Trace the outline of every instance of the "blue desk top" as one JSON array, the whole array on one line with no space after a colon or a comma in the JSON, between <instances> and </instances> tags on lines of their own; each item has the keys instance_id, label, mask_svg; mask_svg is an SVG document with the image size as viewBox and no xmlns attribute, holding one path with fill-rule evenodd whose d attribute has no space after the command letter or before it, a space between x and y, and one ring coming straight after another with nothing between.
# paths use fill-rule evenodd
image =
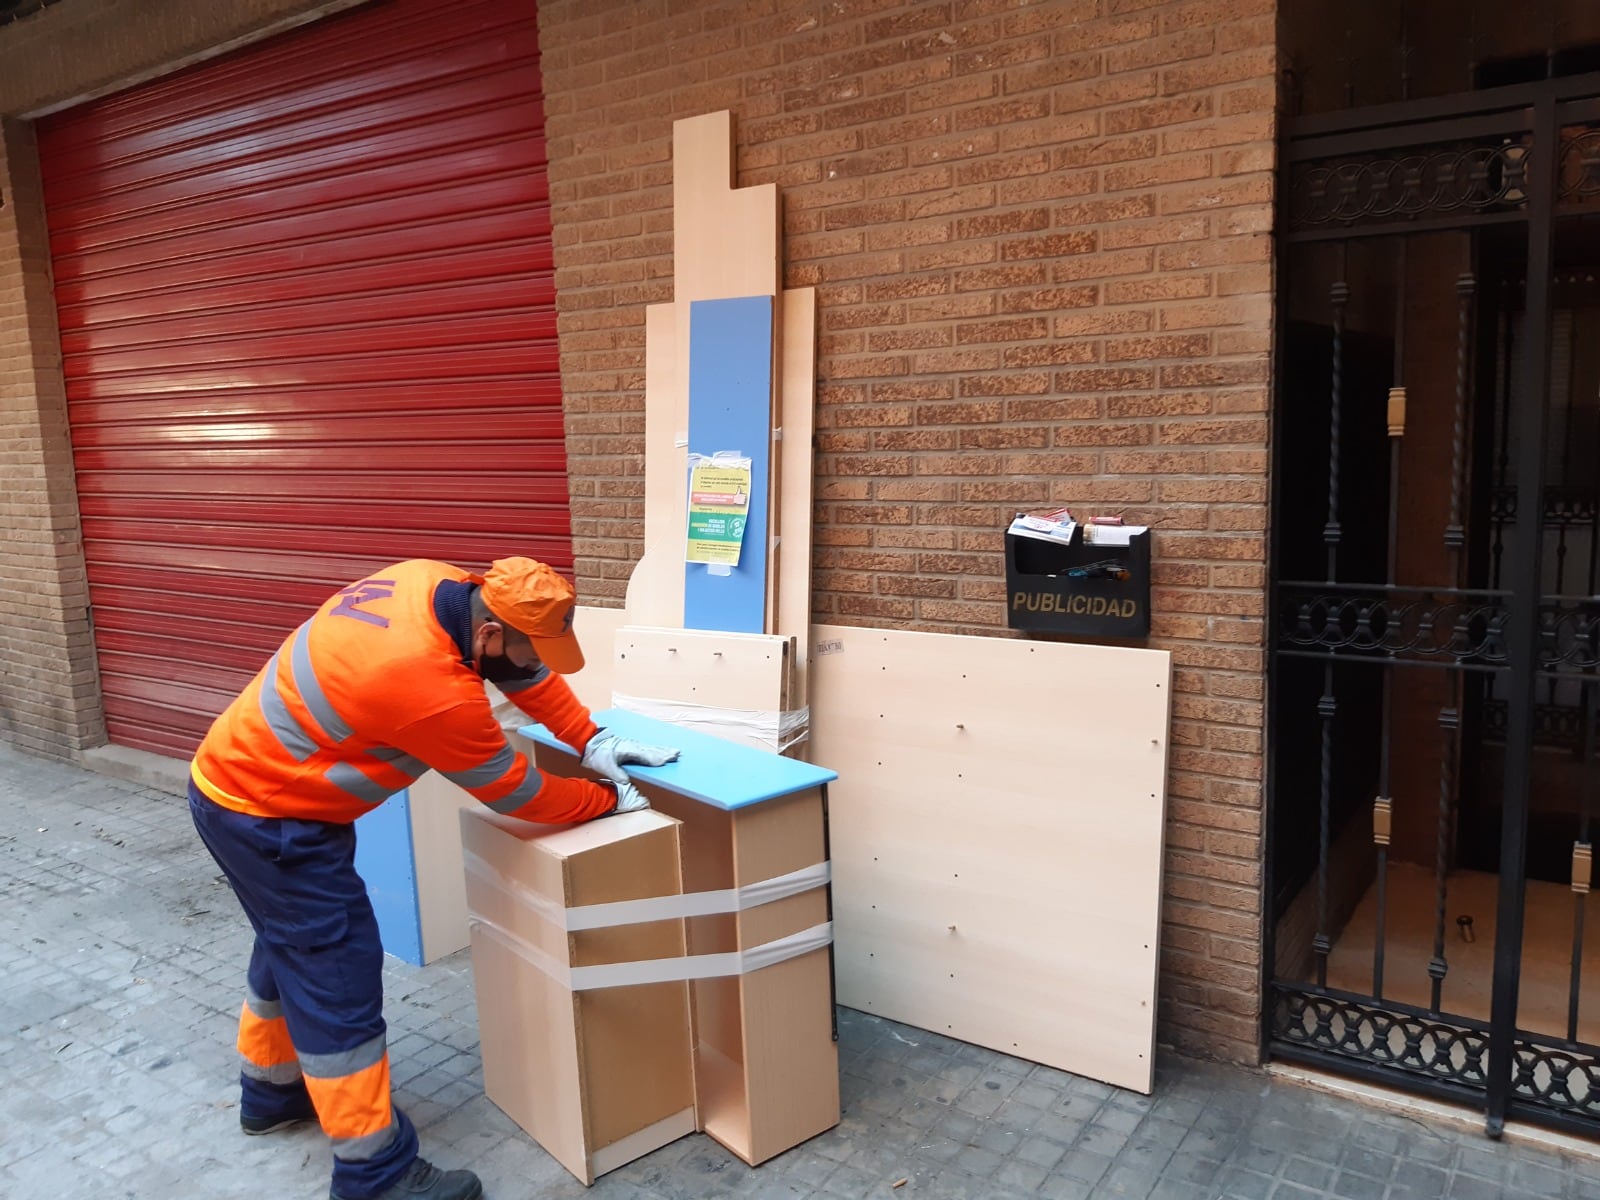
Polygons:
<instances>
[{"instance_id":1,"label":"blue desk top","mask_svg":"<svg viewBox=\"0 0 1600 1200\"><path fill-rule=\"evenodd\" d=\"M622 710L614 709L593 713L596 723L609 732L649 744L679 748L681 759L660 768L628 767L631 776L718 808L734 810L814 788L838 779L835 771ZM531 724L520 731L538 743L576 753L542 725Z\"/></svg>"}]
</instances>

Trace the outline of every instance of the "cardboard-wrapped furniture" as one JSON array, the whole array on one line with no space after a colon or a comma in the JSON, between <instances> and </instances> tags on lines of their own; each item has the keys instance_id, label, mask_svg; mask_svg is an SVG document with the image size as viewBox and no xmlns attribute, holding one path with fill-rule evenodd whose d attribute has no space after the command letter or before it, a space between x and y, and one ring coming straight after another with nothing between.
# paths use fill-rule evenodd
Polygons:
<instances>
[{"instance_id":1,"label":"cardboard-wrapped furniture","mask_svg":"<svg viewBox=\"0 0 1600 1200\"><path fill-rule=\"evenodd\" d=\"M833 771L616 710L596 714L597 722L619 735L683 750L678 763L631 772L655 809L562 829L522 827L470 810L462 817L486 1093L584 1182L698 1127L753 1166L830 1128L839 1121L839 1082L834 1020L825 792ZM583 773L576 754L538 725L525 729L541 769L563 776ZM678 1102L687 1095L694 1113L687 1129ZM632 1018L650 1012L648 1032ZM617 1096L644 1094L626 1107Z\"/></svg>"}]
</instances>

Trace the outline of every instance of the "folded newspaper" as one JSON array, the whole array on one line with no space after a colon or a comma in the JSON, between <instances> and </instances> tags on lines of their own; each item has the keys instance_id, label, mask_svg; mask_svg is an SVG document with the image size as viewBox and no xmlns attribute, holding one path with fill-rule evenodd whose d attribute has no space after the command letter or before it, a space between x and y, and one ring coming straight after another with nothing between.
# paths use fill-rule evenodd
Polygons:
<instances>
[{"instance_id":1,"label":"folded newspaper","mask_svg":"<svg viewBox=\"0 0 1600 1200\"><path fill-rule=\"evenodd\" d=\"M1091 523L1084 526L1084 539L1087 543L1104 546L1126 547L1132 545L1132 539L1148 530L1148 526Z\"/></svg>"},{"instance_id":2,"label":"folded newspaper","mask_svg":"<svg viewBox=\"0 0 1600 1200\"><path fill-rule=\"evenodd\" d=\"M1072 541L1077 526L1068 509L1063 508L1039 513L1018 513L1007 531L1014 535L1067 544Z\"/></svg>"}]
</instances>

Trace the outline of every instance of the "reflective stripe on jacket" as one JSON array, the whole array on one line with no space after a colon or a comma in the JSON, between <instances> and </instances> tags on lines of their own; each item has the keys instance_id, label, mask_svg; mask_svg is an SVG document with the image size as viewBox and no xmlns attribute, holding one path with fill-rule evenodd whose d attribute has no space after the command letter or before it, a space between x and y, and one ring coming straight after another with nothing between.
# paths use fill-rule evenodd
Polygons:
<instances>
[{"instance_id":1,"label":"reflective stripe on jacket","mask_svg":"<svg viewBox=\"0 0 1600 1200\"><path fill-rule=\"evenodd\" d=\"M565 823L597 817L615 805L615 793L591 782L545 776L509 745L493 714L481 680L433 612L432 593L442 580L477 581L470 573L441 562L414 560L393 565L338 592L286 639L264 668L213 724L193 760L192 775L199 789L223 807L251 814L350 823L433 767L497 812L534 822ZM530 685L508 691L512 702L581 752L595 732L594 723L562 677L542 670Z\"/></svg>"}]
</instances>

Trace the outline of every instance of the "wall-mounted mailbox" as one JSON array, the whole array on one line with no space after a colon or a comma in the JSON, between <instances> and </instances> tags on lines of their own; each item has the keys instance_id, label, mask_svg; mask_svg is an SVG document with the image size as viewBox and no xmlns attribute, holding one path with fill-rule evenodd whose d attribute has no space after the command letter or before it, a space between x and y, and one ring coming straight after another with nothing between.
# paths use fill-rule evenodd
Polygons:
<instances>
[{"instance_id":1,"label":"wall-mounted mailbox","mask_svg":"<svg viewBox=\"0 0 1600 1200\"><path fill-rule=\"evenodd\" d=\"M1069 543L1006 533L1007 614L1011 628L1102 638L1143 638L1150 632L1150 597L1151 533L1147 530L1129 535L1127 545L1109 545L1085 541L1085 526L1075 528Z\"/></svg>"}]
</instances>

